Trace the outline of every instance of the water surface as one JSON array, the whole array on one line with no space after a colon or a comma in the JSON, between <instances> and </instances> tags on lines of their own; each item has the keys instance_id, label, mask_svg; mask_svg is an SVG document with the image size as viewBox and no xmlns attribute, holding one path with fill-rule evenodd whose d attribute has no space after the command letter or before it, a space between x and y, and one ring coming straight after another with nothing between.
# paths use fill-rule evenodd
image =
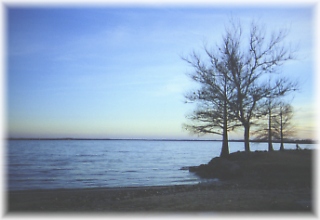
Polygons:
<instances>
[{"instance_id":1,"label":"water surface","mask_svg":"<svg viewBox=\"0 0 320 220\"><path fill-rule=\"evenodd\" d=\"M220 155L221 142L205 141L146 141L140 140L11 140L7 142L7 164L8 186L9 190L38 189L78 188L109 187L148 186L194 184L204 181L187 170L181 170L181 167L190 166L194 166L209 162L212 158ZM243 143L239 142L230 142L230 152L243 151ZM251 150L267 150L267 143L251 143ZM295 149L295 144L286 144L285 149ZM299 145L303 148L312 148L312 145ZM279 144L274 144L274 149L279 149Z\"/></svg>"}]
</instances>

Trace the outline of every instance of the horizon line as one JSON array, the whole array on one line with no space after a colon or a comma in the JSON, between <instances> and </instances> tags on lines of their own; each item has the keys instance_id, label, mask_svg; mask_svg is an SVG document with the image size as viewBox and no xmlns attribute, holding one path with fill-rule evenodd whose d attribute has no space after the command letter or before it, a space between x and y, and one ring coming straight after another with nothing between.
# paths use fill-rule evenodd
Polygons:
<instances>
[{"instance_id":1,"label":"horizon line","mask_svg":"<svg viewBox=\"0 0 320 220\"><path fill-rule=\"evenodd\" d=\"M218 141L223 141L220 139L189 139L181 138L183 139L177 138L72 138L68 137L64 138L27 138L23 137L17 138L9 137L5 139L8 140L118 140L147 141ZM310 143L315 144L319 141L318 140L310 139L284 139L284 143ZM259 142L263 143L264 142L268 142L268 140L263 139L259 139L257 140L250 140L250 142ZM229 142L244 142L244 139L230 139ZM280 143L280 140L272 140L272 143Z\"/></svg>"}]
</instances>

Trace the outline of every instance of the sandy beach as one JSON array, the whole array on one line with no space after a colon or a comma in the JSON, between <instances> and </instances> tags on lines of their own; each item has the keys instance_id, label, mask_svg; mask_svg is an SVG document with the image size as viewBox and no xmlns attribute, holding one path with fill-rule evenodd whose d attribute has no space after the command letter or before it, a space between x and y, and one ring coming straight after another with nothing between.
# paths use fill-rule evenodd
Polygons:
<instances>
[{"instance_id":1,"label":"sandy beach","mask_svg":"<svg viewBox=\"0 0 320 220\"><path fill-rule=\"evenodd\" d=\"M248 212L281 212L285 213L292 212L302 212L306 214L313 214L314 195L314 188L312 178L313 150L303 150L299 151L291 150L283 152L277 152L251 153L245 156L236 153L230 160L236 161L241 167L244 172L243 176L237 179L193 185L137 187L81 189L38 190L18 191L8 191L7 196L7 214L36 213L42 212L71 213L87 212L94 213L115 213L136 212L164 213L217 212L221 213Z\"/></svg>"}]
</instances>

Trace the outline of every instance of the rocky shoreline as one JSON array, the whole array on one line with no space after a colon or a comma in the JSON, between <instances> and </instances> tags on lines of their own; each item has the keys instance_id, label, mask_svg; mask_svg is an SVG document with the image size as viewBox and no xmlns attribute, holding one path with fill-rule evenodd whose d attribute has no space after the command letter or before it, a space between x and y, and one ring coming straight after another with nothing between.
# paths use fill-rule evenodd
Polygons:
<instances>
[{"instance_id":1,"label":"rocky shoreline","mask_svg":"<svg viewBox=\"0 0 320 220\"><path fill-rule=\"evenodd\" d=\"M279 183L286 179L303 183L311 187L312 177L313 150L286 150L284 151L277 151L269 152L265 151L245 152L238 152L232 153L227 157L223 158L217 157L214 158L206 164L202 164L198 166L193 166L185 168L202 178L218 178L224 180L228 180L235 179L233 180L250 179L254 180L257 179L262 178L267 182L273 178ZM295 185L295 182L291 183Z\"/></svg>"}]
</instances>

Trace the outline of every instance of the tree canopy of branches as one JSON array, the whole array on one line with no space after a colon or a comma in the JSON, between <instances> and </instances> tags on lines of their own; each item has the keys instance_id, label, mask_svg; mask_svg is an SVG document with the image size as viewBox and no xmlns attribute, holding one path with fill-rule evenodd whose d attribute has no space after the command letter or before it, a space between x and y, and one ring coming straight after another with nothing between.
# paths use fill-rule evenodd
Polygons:
<instances>
[{"instance_id":1,"label":"tree canopy of branches","mask_svg":"<svg viewBox=\"0 0 320 220\"><path fill-rule=\"evenodd\" d=\"M241 23L231 20L229 26L225 27L225 32L222 38L222 42L213 49L204 46L204 53L207 59L202 59L201 56L193 52L189 58L183 58L194 68L194 72L190 74L190 77L201 85L201 88L186 95L186 100L198 103L197 109L188 117L195 123L189 125L184 125L186 129L199 134L208 133L219 134L223 134L223 143L222 152L227 146L228 131L236 128L241 124L244 131L245 151L250 151L249 139L250 135L250 127L266 113L261 111L261 106L264 106L267 99L276 99L284 96L296 90L296 84L289 79L281 76L278 70L285 62L293 59L294 52L284 41L287 35L287 31L281 30L267 34L265 27L254 22L253 21L248 29L248 33L244 34ZM275 76L271 83L270 79L270 74Z\"/></svg>"},{"instance_id":2,"label":"tree canopy of branches","mask_svg":"<svg viewBox=\"0 0 320 220\"><path fill-rule=\"evenodd\" d=\"M259 125L254 133L257 140L268 140L269 151L273 149L272 144L272 140L280 140L280 150L284 150L284 138L294 134L293 124L292 126L291 120L293 117L293 107L289 104L282 102L278 102L272 103L263 111L268 112L268 113L264 119L261 119ZM269 148L271 144L271 149Z\"/></svg>"},{"instance_id":3,"label":"tree canopy of branches","mask_svg":"<svg viewBox=\"0 0 320 220\"><path fill-rule=\"evenodd\" d=\"M194 124L185 124L184 127L192 133L201 134L206 134L208 133L222 135L223 137L222 147L220 156L224 157L229 154L228 139L228 131L233 129L240 125L236 123L236 117L230 113L232 113L230 106L230 101L235 101L234 86L231 82L229 77L229 73L225 67L225 61L222 56L220 60L213 54L206 50L207 57L209 58L207 62L201 60L200 56L194 53L188 58L183 58L196 70L189 75L193 80L201 85L201 88L188 94L185 96L188 101L197 102L198 105L196 110L190 115L188 117Z\"/></svg>"},{"instance_id":4,"label":"tree canopy of branches","mask_svg":"<svg viewBox=\"0 0 320 220\"><path fill-rule=\"evenodd\" d=\"M293 126L291 122L293 117L293 109L291 105L289 104L284 103L280 103L275 115L275 116L272 121L275 132L275 137L280 140L280 150L284 150L284 138L294 134Z\"/></svg>"}]
</instances>

